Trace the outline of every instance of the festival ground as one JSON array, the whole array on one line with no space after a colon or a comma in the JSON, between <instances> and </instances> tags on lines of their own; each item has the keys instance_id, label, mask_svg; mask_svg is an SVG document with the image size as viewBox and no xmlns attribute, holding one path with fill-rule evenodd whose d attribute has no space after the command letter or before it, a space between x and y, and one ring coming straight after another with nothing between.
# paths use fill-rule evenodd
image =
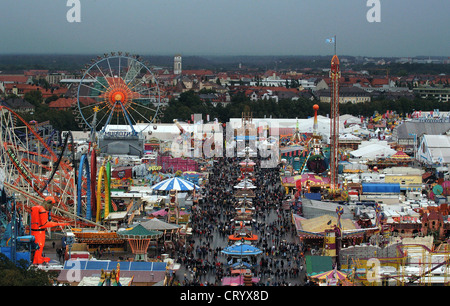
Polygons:
<instances>
[{"instance_id":1,"label":"festival ground","mask_svg":"<svg viewBox=\"0 0 450 306\"><path fill-rule=\"evenodd\" d=\"M238 225L230 221L234 214L235 208L231 205L234 200L232 188L236 181L237 172L230 171L239 160L228 160L224 159L217 165L221 171L215 171L210 180L210 185L205 188L204 199L192 213L192 221L193 235L187 239L186 247L170 253L169 256L182 265L176 273L175 284L189 286L222 285L222 278L230 275L229 258L220 251L229 245L228 236L232 234ZM253 233L260 238L253 244L264 252L249 260L252 266L253 276L261 280L255 285L284 286L304 285L306 280L303 253L307 254L303 249L292 223L291 210L282 210L281 205L284 190L277 178L277 169L266 169L256 172L256 183L261 184L255 190L256 196L254 200L256 211L251 227ZM55 236L47 240L45 248L45 255L56 261L60 260L56 250L61 247L61 239ZM131 252L110 252L105 248L97 259L106 260L122 260L135 257ZM149 258L161 259L162 254L169 253L160 246L157 251L148 251Z\"/></svg>"}]
</instances>

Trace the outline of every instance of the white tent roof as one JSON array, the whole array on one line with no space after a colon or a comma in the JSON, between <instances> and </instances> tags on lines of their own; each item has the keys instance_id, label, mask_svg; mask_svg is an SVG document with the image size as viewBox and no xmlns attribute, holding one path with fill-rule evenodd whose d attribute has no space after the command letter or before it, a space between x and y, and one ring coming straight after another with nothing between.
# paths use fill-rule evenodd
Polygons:
<instances>
[{"instance_id":1,"label":"white tent roof","mask_svg":"<svg viewBox=\"0 0 450 306\"><path fill-rule=\"evenodd\" d=\"M450 163L450 136L446 135L424 135L425 140L428 148L431 155L431 161L439 163Z\"/></svg>"},{"instance_id":2,"label":"white tent roof","mask_svg":"<svg viewBox=\"0 0 450 306\"><path fill-rule=\"evenodd\" d=\"M361 138L352 134L342 134L344 135L340 135L339 138L341 140L361 140Z\"/></svg>"},{"instance_id":3,"label":"white tent roof","mask_svg":"<svg viewBox=\"0 0 450 306\"><path fill-rule=\"evenodd\" d=\"M388 157L396 153L397 151L389 147L377 144L371 144L350 152L350 154L354 156L355 157L366 158L370 159L371 158L384 157Z\"/></svg>"},{"instance_id":4,"label":"white tent roof","mask_svg":"<svg viewBox=\"0 0 450 306\"><path fill-rule=\"evenodd\" d=\"M253 189L257 187L250 183L248 183L246 184L241 182L241 183L238 184L234 186L234 188L243 189Z\"/></svg>"},{"instance_id":5,"label":"white tent roof","mask_svg":"<svg viewBox=\"0 0 450 306\"><path fill-rule=\"evenodd\" d=\"M450 136L444 135L424 135L424 136L426 139L427 144L429 148L450 148Z\"/></svg>"},{"instance_id":6,"label":"white tent roof","mask_svg":"<svg viewBox=\"0 0 450 306\"><path fill-rule=\"evenodd\" d=\"M370 131L358 124L356 124L351 126L350 126L347 128L340 129L340 132L345 134L346 133L360 134L359 135L363 134L367 135L370 134Z\"/></svg>"},{"instance_id":7,"label":"white tent roof","mask_svg":"<svg viewBox=\"0 0 450 306\"><path fill-rule=\"evenodd\" d=\"M339 115L339 120L341 123L345 123L346 122L347 124L356 123L358 124L361 123L361 118L359 118L349 114Z\"/></svg>"},{"instance_id":8,"label":"white tent roof","mask_svg":"<svg viewBox=\"0 0 450 306\"><path fill-rule=\"evenodd\" d=\"M264 124L269 124L269 127L274 128L276 127L281 128L296 128L298 123L298 126L300 133L313 133L314 116L309 118L252 118L252 122L256 127L261 126ZM320 134L329 135L330 131L330 118L323 116L319 115L317 116L318 122L318 133ZM236 126L240 126L242 118L230 118L230 124L236 124ZM339 123L339 130L343 129L343 121Z\"/></svg>"}]
</instances>

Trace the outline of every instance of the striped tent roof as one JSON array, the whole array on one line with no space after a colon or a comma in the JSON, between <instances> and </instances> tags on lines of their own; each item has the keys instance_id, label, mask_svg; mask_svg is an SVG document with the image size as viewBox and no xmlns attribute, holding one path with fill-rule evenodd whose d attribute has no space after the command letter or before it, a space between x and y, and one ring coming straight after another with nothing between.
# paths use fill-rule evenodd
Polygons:
<instances>
[{"instance_id":1,"label":"striped tent roof","mask_svg":"<svg viewBox=\"0 0 450 306\"><path fill-rule=\"evenodd\" d=\"M200 186L197 185L187 180L182 179L178 177L173 177L175 178L170 178L160 182L156 184L151 187L152 190L162 190L167 191L171 190L186 191L196 189L200 189Z\"/></svg>"}]
</instances>

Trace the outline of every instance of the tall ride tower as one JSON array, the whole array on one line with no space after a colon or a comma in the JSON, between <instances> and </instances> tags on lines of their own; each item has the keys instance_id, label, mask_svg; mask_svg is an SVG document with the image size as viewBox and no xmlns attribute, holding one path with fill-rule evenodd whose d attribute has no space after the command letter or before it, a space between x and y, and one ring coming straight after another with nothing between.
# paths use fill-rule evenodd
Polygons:
<instances>
[{"instance_id":1,"label":"tall ride tower","mask_svg":"<svg viewBox=\"0 0 450 306\"><path fill-rule=\"evenodd\" d=\"M331 64L330 76L332 85L331 92L331 106L330 117L331 121L330 128L330 188L332 193L338 189L338 160L339 138L339 80L341 75L340 70L340 66L338 57L336 54L332 57Z\"/></svg>"}]
</instances>

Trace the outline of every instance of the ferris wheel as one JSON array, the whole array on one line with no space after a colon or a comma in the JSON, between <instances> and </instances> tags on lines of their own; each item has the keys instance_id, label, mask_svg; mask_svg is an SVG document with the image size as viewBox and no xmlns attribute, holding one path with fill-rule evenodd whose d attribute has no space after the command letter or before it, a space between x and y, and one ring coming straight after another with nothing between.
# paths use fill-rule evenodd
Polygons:
<instances>
[{"instance_id":1,"label":"ferris wheel","mask_svg":"<svg viewBox=\"0 0 450 306\"><path fill-rule=\"evenodd\" d=\"M144 125L139 129L140 133L157 120L161 101L160 87L156 77L146 64L141 61L139 56L112 52L96 59L87 64L78 87L77 98L77 104L80 115L87 127L92 131L98 131L105 132L108 125L129 125L133 134L137 134L135 126L139 124Z\"/></svg>"}]
</instances>

